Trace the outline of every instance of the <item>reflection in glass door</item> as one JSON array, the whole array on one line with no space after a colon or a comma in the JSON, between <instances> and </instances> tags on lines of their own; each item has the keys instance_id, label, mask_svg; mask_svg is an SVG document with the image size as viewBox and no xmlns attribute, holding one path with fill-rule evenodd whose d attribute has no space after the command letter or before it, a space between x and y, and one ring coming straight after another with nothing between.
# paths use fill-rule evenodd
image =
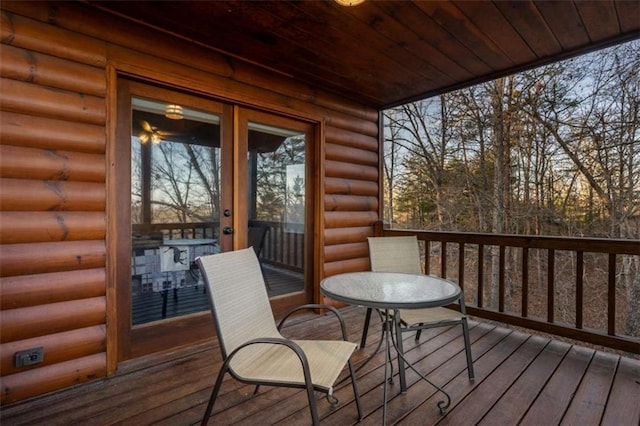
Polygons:
<instances>
[{"instance_id":1,"label":"reflection in glass door","mask_svg":"<svg viewBox=\"0 0 640 426\"><path fill-rule=\"evenodd\" d=\"M305 233L306 199L306 136L304 131L288 129L249 121L248 126L248 226L248 246L252 246L258 255L269 296L274 297L303 291L305 279Z\"/></svg>"},{"instance_id":2,"label":"reflection in glass door","mask_svg":"<svg viewBox=\"0 0 640 426\"><path fill-rule=\"evenodd\" d=\"M197 256L219 252L220 188L221 176L220 147L221 127L218 115L181 106L133 96L132 106L131 164L132 282L132 326L208 310L209 306L201 276L195 262Z\"/></svg>"}]
</instances>

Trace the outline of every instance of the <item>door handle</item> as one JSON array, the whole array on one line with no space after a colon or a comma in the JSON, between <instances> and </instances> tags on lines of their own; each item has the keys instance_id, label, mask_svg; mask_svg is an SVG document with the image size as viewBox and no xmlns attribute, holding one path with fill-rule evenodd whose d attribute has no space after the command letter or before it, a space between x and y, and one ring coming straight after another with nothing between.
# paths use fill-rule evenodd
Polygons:
<instances>
[{"instance_id":1,"label":"door handle","mask_svg":"<svg viewBox=\"0 0 640 426\"><path fill-rule=\"evenodd\" d=\"M233 234L234 230L232 227L227 226L223 228L223 233L227 235Z\"/></svg>"}]
</instances>

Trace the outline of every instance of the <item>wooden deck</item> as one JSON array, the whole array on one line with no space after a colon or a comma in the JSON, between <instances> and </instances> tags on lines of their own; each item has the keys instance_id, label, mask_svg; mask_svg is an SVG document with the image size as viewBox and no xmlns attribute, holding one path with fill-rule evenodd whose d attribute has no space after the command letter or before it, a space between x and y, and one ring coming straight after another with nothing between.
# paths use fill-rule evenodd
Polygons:
<instances>
[{"instance_id":1,"label":"wooden deck","mask_svg":"<svg viewBox=\"0 0 640 426\"><path fill-rule=\"evenodd\" d=\"M425 330L419 344L415 344L412 334L405 334L406 357L423 373L450 392L452 400L448 415L440 416L436 404L441 398L430 385L421 380L410 370L406 371L409 388L406 394L400 394L398 379L390 388L387 423L403 425L516 425L638 425L640 421L640 361L515 331L482 322L472 321L470 330L476 378L474 382L468 381L460 327ZM101 425L194 425L200 421L220 364L220 354L213 342L193 348L141 359L122 366L117 376L1 408L0 417L2 425L64 424ZM227 377L215 406L210 425L302 425L311 423L305 392L292 389L262 387L258 395L251 398L253 387L244 385ZM379 425L382 418L382 386L384 374L384 353L381 349L357 375L364 415L363 425ZM283 333L291 337L334 337L339 335L337 323L331 315L306 314L291 319ZM351 387L348 381L337 386L335 394L341 401L334 412L323 397L318 402L322 425L348 425L358 423ZM356 307L342 308L352 342L359 341L365 309ZM375 350L380 324L371 328L368 346L354 355L357 367Z\"/></svg>"}]
</instances>

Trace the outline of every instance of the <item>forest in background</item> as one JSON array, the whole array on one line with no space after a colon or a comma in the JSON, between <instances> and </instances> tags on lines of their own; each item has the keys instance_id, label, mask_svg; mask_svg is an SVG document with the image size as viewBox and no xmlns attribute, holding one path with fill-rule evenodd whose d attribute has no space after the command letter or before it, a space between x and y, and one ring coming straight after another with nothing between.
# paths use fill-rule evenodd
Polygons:
<instances>
[{"instance_id":1,"label":"forest in background","mask_svg":"<svg viewBox=\"0 0 640 426\"><path fill-rule=\"evenodd\" d=\"M614 238L640 240L640 40L623 44L417 102L403 105L384 111L384 219L394 228L483 233ZM640 331L640 256L620 256L617 268L620 295L627 308L619 310L625 335L638 336ZM601 275L607 275L596 258L585 271L585 305L595 318L602 309ZM570 323L572 314L571 300L557 310ZM515 254L507 269L518 275L518 263ZM533 287L544 293L544 276ZM573 289L560 287L558 293L572 294ZM518 298L518 288L509 288L514 300ZM567 277L565 287L571 286L571 278Z\"/></svg>"}]
</instances>

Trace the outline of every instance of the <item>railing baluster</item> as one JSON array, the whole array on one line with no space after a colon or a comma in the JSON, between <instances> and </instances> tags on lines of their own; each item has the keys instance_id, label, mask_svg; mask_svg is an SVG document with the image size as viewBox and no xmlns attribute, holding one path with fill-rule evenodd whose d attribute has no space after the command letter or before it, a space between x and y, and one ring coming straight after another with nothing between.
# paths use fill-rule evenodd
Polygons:
<instances>
[{"instance_id":1,"label":"railing baluster","mask_svg":"<svg viewBox=\"0 0 640 426\"><path fill-rule=\"evenodd\" d=\"M428 275L430 274L430 242L429 240L425 240L425 274Z\"/></svg>"},{"instance_id":2,"label":"railing baluster","mask_svg":"<svg viewBox=\"0 0 640 426\"><path fill-rule=\"evenodd\" d=\"M464 293L464 277L465 255L465 243L459 243L458 248L459 246L458 253L458 285Z\"/></svg>"},{"instance_id":3,"label":"railing baluster","mask_svg":"<svg viewBox=\"0 0 640 426\"><path fill-rule=\"evenodd\" d=\"M547 320L550 324L554 322L555 308L554 304L555 298L555 250L550 248L547 252L548 253L547 286Z\"/></svg>"},{"instance_id":4,"label":"railing baluster","mask_svg":"<svg viewBox=\"0 0 640 426\"><path fill-rule=\"evenodd\" d=\"M522 249L522 300L521 298L522 307L521 305L522 316L526 318L528 315L528 301L529 279L529 268L528 264L529 258L529 251L526 247Z\"/></svg>"},{"instance_id":5,"label":"railing baluster","mask_svg":"<svg viewBox=\"0 0 640 426\"><path fill-rule=\"evenodd\" d=\"M447 243L443 241L442 243L441 241L441 272L440 276L443 278L446 278L447 274L446 275L447 269Z\"/></svg>"},{"instance_id":6,"label":"railing baluster","mask_svg":"<svg viewBox=\"0 0 640 426\"><path fill-rule=\"evenodd\" d=\"M483 298L484 276L484 244L478 244L478 270L477 303L478 308L483 308Z\"/></svg>"},{"instance_id":7,"label":"railing baluster","mask_svg":"<svg viewBox=\"0 0 640 426\"><path fill-rule=\"evenodd\" d=\"M608 257L608 326L608 334L613 336L615 333L616 306L616 287L615 283L616 273L616 253L610 253Z\"/></svg>"},{"instance_id":8,"label":"railing baluster","mask_svg":"<svg viewBox=\"0 0 640 426\"><path fill-rule=\"evenodd\" d=\"M584 266L583 251L577 251L576 268L576 301L575 299L576 307L576 329L583 329L583 299L584 277Z\"/></svg>"},{"instance_id":9,"label":"railing baluster","mask_svg":"<svg viewBox=\"0 0 640 426\"><path fill-rule=\"evenodd\" d=\"M499 299L498 308L499 312L504 312L505 296L505 246L500 244L499 249L499 267L498 273Z\"/></svg>"}]
</instances>

